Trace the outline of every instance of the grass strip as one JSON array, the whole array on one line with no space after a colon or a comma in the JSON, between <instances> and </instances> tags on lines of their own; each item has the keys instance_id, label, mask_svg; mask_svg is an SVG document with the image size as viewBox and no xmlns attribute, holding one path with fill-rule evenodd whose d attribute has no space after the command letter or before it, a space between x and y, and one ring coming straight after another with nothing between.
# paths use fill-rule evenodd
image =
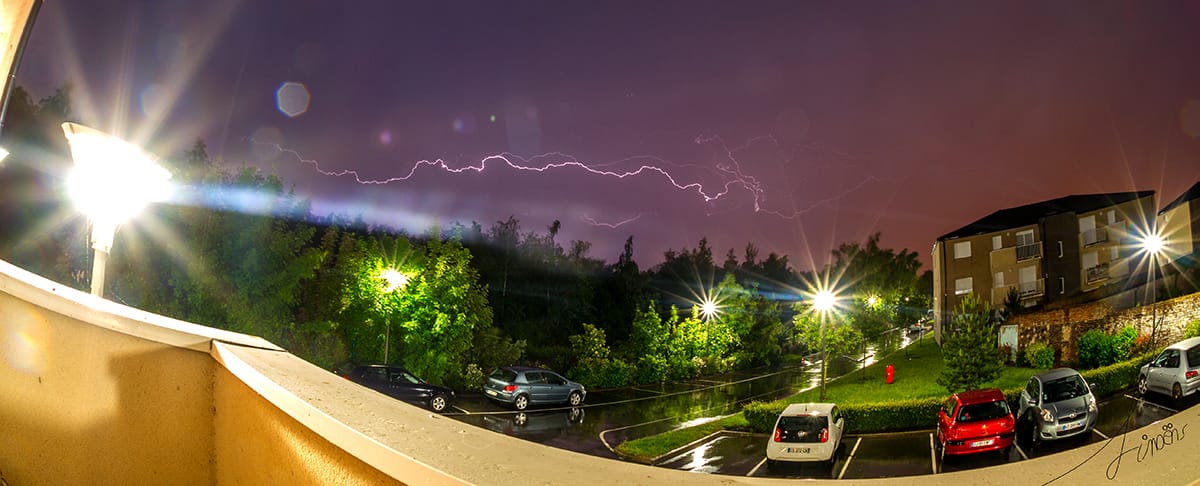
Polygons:
<instances>
[{"instance_id":1,"label":"grass strip","mask_svg":"<svg viewBox=\"0 0 1200 486\"><path fill-rule=\"evenodd\" d=\"M623 442L616 447L616 453L628 459L644 463L650 463L655 459L678 448L703 438L713 433L725 430L746 430L749 425L743 415L739 413L710 422L691 427L682 428L651 436Z\"/></svg>"}]
</instances>

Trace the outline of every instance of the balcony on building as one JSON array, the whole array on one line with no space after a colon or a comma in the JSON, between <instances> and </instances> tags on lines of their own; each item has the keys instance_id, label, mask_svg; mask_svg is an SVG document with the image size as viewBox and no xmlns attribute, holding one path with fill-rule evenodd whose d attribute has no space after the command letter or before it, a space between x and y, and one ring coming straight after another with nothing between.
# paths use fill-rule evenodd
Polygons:
<instances>
[{"instance_id":1,"label":"balcony on building","mask_svg":"<svg viewBox=\"0 0 1200 486\"><path fill-rule=\"evenodd\" d=\"M1095 284L1108 279L1109 277L1109 267L1108 263L1103 263L1098 265L1085 269L1085 283L1089 285Z\"/></svg>"}]
</instances>

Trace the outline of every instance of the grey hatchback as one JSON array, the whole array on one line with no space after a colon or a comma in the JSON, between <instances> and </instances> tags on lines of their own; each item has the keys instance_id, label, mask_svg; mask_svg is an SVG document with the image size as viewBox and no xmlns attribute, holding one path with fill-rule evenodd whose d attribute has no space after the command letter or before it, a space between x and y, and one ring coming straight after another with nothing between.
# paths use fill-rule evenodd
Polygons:
<instances>
[{"instance_id":1,"label":"grey hatchback","mask_svg":"<svg viewBox=\"0 0 1200 486\"><path fill-rule=\"evenodd\" d=\"M525 410L530 404L565 403L575 407L583 402L587 392L583 385L569 380L554 372L540 368L521 366L507 366L498 368L490 374L483 388L485 395L491 400L511 406L518 410Z\"/></svg>"},{"instance_id":2,"label":"grey hatchback","mask_svg":"<svg viewBox=\"0 0 1200 486\"><path fill-rule=\"evenodd\" d=\"M1091 430L1097 422L1098 414L1097 402L1086 382L1078 372L1069 368L1059 368L1034 375L1030 378L1025 389L1021 391L1018 420L1032 426L1032 437L1034 441L1059 439L1084 434Z\"/></svg>"}]
</instances>

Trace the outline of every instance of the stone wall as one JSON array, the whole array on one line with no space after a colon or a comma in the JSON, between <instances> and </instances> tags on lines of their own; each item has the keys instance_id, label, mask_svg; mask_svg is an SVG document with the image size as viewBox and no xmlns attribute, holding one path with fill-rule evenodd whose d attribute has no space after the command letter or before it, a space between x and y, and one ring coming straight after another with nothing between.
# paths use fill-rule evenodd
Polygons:
<instances>
[{"instance_id":1,"label":"stone wall","mask_svg":"<svg viewBox=\"0 0 1200 486\"><path fill-rule=\"evenodd\" d=\"M1200 319L1200 292L1160 302L1155 306L1145 305L1122 309L1114 308L1110 300L1095 301L1066 308L1038 311L1012 317L1008 323L1018 325L1018 345L1023 347L1036 342L1044 343L1057 350L1060 362L1073 362L1077 361L1077 338L1091 329L1100 329L1107 333L1114 333L1126 326L1134 326L1141 335L1150 336L1152 327L1153 317L1157 316L1158 325L1156 343L1161 346L1181 339L1185 327L1189 321Z\"/></svg>"}]
</instances>

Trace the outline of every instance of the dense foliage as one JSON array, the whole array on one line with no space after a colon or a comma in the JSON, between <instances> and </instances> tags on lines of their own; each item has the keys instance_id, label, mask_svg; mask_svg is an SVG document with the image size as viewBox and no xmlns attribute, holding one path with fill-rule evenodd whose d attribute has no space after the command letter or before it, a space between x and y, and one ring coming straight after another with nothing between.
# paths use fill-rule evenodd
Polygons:
<instances>
[{"instance_id":1,"label":"dense foliage","mask_svg":"<svg viewBox=\"0 0 1200 486\"><path fill-rule=\"evenodd\" d=\"M1090 330L1081 335L1077 342L1078 350L1078 360L1080 368L1087 369L1096 368L1127 360L1131 355L1131 351L1138 336L1137 331L1131 326L1127 326L1115 334L1109 334L1097 329Z\"/></svg>"},{"instance_id":2,"label":"dense foliage","mask_svg":"<svg viewBox=\"0 0 1200 486\"><path fill-rule=\"evenodd\" d=\"M1055 350L1047 344L1036 342L1027 346L1023 351L1024 359L1030 367L1040 369L1050 369L1056 363Z\"/></svg>"},{"instance_id":3,"label":"dense foliage","mask_svg":"<svg viewBox=\"0 0 1200 486\"><path fill-rule=\"evenodd\" d=\"M950 325L944 328L942 346L945 365L937 382L952 393L976 389L982 384L997 378L1004 364L996 350L997 325L993 320L990 305L977 295L972 292L964 298Z\"/></svg>"}]
</instances>

